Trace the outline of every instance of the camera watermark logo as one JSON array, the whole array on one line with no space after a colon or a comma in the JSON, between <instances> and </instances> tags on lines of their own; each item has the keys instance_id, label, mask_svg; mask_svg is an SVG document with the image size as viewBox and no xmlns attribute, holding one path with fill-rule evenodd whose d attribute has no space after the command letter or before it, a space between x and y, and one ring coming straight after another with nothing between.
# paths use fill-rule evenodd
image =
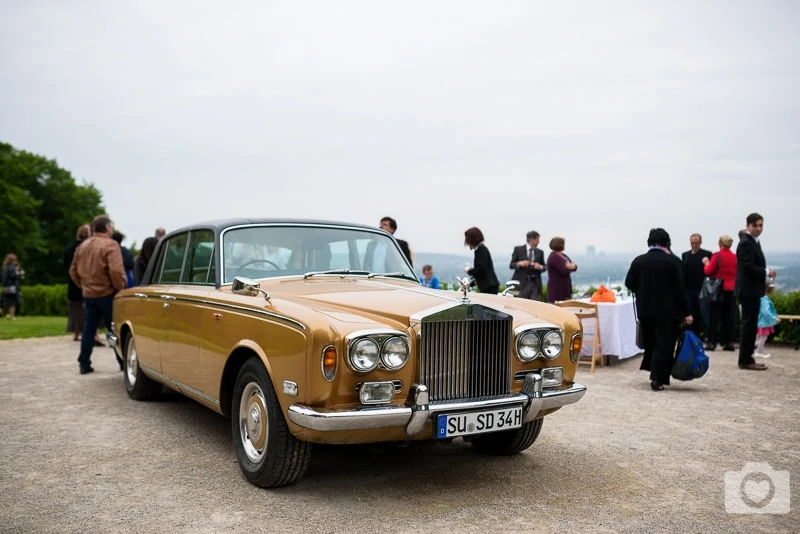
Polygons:
<instances>
[{"instance_id":1,"label":"camera watermark logo","mask_svg":"<svg viewBox=\"0 0 800 534\"><path fill-rule=\"evenodd\" d=\"M727 471L724 476L725 488L725 504L726 512L738 514L785 514L790 512L790 476L789 471L774 470L767 462L747 462L740 471Z\"/></svg>"}]
</instances>

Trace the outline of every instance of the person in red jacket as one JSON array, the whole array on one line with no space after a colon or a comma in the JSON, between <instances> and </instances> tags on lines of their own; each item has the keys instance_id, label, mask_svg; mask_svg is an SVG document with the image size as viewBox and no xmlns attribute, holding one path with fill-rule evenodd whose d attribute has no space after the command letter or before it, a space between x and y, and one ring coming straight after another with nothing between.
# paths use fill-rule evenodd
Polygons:
<instances>
[{"instance_id":1,"label":"person in red jacket","mask_svg":"<svg viewBox=\"0 0 800 534\"><path fill-rule=\"evenodd\" d=\"M717 302L709 302L710 312L709 330L705 350L714 351L719 340L726 351L735 351L734 340L735 306L734 288L737 272L737 257L731 250L734 239L727 235L722 235L719 240L720 250L708 258L703 259L705 275L723 280L723 288L722 299ZM718 328L721 320L721 334L718 338Z\"/></svg>"}]
</instances>

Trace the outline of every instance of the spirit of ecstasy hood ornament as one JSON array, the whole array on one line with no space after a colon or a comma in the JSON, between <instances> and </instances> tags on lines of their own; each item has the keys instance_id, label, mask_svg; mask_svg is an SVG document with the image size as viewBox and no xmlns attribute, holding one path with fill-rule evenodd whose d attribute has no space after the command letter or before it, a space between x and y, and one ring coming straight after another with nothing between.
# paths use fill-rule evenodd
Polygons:
<instances>
[{"instance_id":1,"label":"spirit of ecstasy hood ornament","mask_svg":"<svg viewBox=\"0 0 800 534\"><path fill-rule=\"evenodd\" d=\"M466 276L462 278L456 277L460 285L460 289L462 293L461 301L464 303L470 302L468 295L469 290L471 285L470 276Z\"/></svg>"}]
</instances>

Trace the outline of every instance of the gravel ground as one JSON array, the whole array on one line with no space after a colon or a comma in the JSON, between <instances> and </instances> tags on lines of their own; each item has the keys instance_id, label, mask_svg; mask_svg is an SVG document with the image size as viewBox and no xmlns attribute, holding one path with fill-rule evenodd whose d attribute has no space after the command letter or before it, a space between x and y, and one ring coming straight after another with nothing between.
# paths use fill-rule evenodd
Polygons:
<instances>
[{"instance_id":1,"label":"gravel ground","mask_svg":"<svg viewBox=\"0 0 800 534\"><path fill-rule=\"evenodd\" d=\"M145 403L129 400L110 348L95 349L93 375L77 374L77 344L67 337L0 342L0 495L0 532L126 532L147 533L435 531L488 532L578 531L583 532L799 532L800 426L798 419L800 352L772 346L767 372L739 371L735 353L714 352L708 376L694 382L674 383L663 392L651 392L646 373L638 370L640 357L619 362L590 374L583 366L578 377L589 389L581 401L547 417L539 441L525 453L511 458L485 457L460 441L447 445L317 447L308 474L294 486L267 491L250 485L241 476L233 454L228 421L188 399L168 392L159 401ZM763 462L790 473L793 498L789 514L728 514L725 505L725 472L741 470L746 462ZM773 506L784 488L775 476Z\"/></svg>"}]
</instances>

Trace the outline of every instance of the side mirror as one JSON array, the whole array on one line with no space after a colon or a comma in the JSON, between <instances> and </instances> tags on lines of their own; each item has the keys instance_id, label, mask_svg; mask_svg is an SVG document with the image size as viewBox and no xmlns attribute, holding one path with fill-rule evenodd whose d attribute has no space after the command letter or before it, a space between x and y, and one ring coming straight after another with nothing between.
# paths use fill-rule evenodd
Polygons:
<instances>
[{"instance_id":1,"label":"side mirror","mask_svg":"<svg viewBox=\"0 0 800 534\"><path fill-rule=\"evenodd\" d=\"M269 293L260 288L260 284L258 281L248 278L240 276L235 276L232 282L232 292L235 294L251 296L256 296L260 293L263 293L266 301L270 299Z\"/></svg>"}]
</instances>

